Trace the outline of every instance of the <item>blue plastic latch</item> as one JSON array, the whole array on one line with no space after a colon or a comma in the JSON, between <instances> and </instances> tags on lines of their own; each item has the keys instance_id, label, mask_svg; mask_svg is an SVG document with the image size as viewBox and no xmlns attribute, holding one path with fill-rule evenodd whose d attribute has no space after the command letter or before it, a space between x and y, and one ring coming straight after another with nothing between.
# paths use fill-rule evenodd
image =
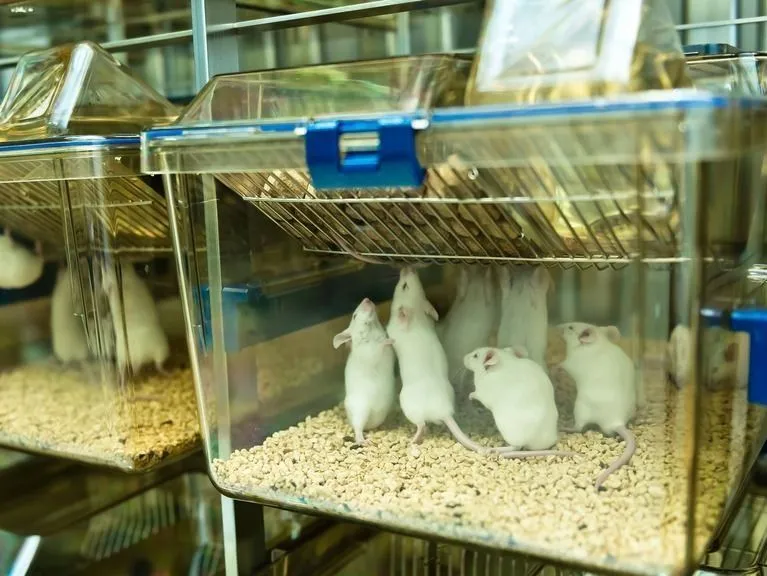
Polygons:
<instances>
[{"instance_id":1,"label":"blue plastic latch","mask_svg":"<svg viewBox=\"0 0 767 576\"><path fill-rule=\"evenodd\" d=\"M423 181L426 172L419 162L416 153L415 132L412 115L372 119L328 120L314 122L308 125L305 137L306 160L313 186L318 189L401 187L419 187Z\"/></svg>"},{"instance_id":2,"label":"blue plastic latch","mask_svg":"<svg viewBox=\"0 0 767 576\"><path fill-rule=\"evenodd\" d=\"M741 309L728 311L709 309L703 309L701 314L705 323L710 326L718 326L736 332L744 332L750 335L748 399L752 404L767 405L767 309Z\"/></svg>"}]
</instances>

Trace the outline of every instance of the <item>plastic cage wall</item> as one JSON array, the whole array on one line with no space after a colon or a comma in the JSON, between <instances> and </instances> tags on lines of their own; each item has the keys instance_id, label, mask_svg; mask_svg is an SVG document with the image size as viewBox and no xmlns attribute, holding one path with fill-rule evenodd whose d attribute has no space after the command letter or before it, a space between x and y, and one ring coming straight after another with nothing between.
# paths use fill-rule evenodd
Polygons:
<instances>
[{"instance_id":1,"label":"plastic cage wall","mask_svg":"<svg viewBox=\"0 0 767 576\"><path fill-rule=\"evenodd\" d=\"M688 90L648 92L605 100L511 107L440 108L440 74L419 83L433 59L365 62L368 83L359 83L354 66L337 66L337 90L323 116L310 118L301 105L317 97L317 85L299 79L329 73L322 67L276 75L244 74L215 78L173 126L143 133L143 167L148 173L163 174L172 200L169 204L211 478L222 491L235 497L366 521L377 525L538 555L604 569L656 573L690 568L701 555L752 457L750 449L762 436L759 397L761 336L746 323L760 324L765 293L759 275L746 275L763 250L765 107L761 100L737 99ZM525 278L530 266L547 270L555 288L548 298L548 341L544 364L553 376L560 426L571 425L575 392L572 381L554 369L565 355L559 323L579 321L620 328L620 347L633 359L644 400L629 427L637 437L637 454L596 492L593 481L624 447L597 432L563 435L554 447L578 453L578 457L507 459L471 452L456 443L443 427L431 424L422 445L410 444L415 427L395 407L382 427L365 433L371 444L359 447L343 410L345 353L333 349L333 338L349 325L351 313L366 296L378 303L378 315L385 325L400 264L420 264L420 278L440 318L447 318L458 273L481 265L494 277ZM502 445L491 413L458 394L455 418L468 435L484 446ZM361 85L387 103L368 114L356 96ZM709 323L751 332L751 356L747 336L703 325L704 310ZM435 96L424 100L407 92L414 85ZM719 310L737 310L722 319Z\"/></svg>"},{"instance_id":2,"label":"plastic cage wall","mask_svg":"<svg viewBox=\"0 0 767 576\"><path fill-rule=\"evenodd\" d=\"M88 42L30 54L20 61L0 111L0 224L4 229L0 251L4 289L38 286L41 297L1 308L5 336L0 375L0 444L131 470L147 469L195 449L199 438L194 392L186 360L180 304L172 261L164 194L160 180L139 176L139 129L151 123L167 123L178 114L174 106L133 76L110 55Z\"/></svg>"}]
</instances>

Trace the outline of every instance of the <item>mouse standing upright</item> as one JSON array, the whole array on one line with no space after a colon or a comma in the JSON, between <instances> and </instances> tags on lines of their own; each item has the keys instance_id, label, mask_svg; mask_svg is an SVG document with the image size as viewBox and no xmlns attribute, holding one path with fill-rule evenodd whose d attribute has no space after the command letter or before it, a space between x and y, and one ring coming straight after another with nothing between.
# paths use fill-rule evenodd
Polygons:
<instances>
[{"instance_id":1,"label":"mouse standing upright","mask_svg":"<svg viewBox=\"0 0 767 576\"><path fill-rule=\"evenodd\" d=\"M466 448L482 453L488 453L494 451L471 440L460 428L454 418L454 390L449 380L447 357L437 334L435 325L439 318L437 312L427 298L417 273L411 266L401 270L399 281L395 289L387 331L394 344L394 348L398 359L402 384L400 395L400 405L406 418L418 427L412 443L420 443L424 436L427 423L444 423L456 440Z\"/></svg>"},{"instance_id":2,"label":"mouse standing upright","mask_svg":"<svg viewBox=\"0 0 767 576\"><path fill-rule=\"evenodd\" d=\"M626 425L635 417L637 399L635 366L632 360L617 343L621 334L615 326L599 327L583 323L567 323L559 326L567 346L567 356L560 366L573 378L577 390L574 411L575 428L581 430L589 425L596 425L607 435L617 434L622 437L625 443L623 454L610 465L596 480L595 486L598 490L611 474L629 462L636 449L636 438Z\"/></svg>"},{"instance_id":3,"label":"mouse standing upright","mask_svg":"<svg viewBox=\"0 0 767 576\"><path fill-rule=\"evenodd\" d=\"M156 306L148 286L139 276L131 264L120 265L122 281L118 283L116 272L111 269L103 271L103 286L108 298L111 321L114 328L115 343L114 350L119 370L124 373L129 365L134 374L139 372L144 365L153 363L158 371L163 371L163 366L169 355L169 345L167 337L160 323Z\"/></svg>"},{"instance_id":4,"label":"mouse standing upright","mask_svg":"<svg viewBox=\"0 0 767 576\"><path fill-rule=\"evenodd\" d=\"M63 267L59 269L51 299L51 332L53 352L57 359L64 363L85 361L89 355L89 349L84 325L82 320L76 316L72 287L72 278L68 268Z\"/></svg>"},{"instance_id":5,"label":"mouse standing upright","mask_svg":"<svg viewBox=\"0 0 767 576\"><path fill-rule=\"evenodd\" d=\"M483 404L493 415L496 426L509 447L502 450L508 457L512 450L529 450L519 452L518 456L572 456L570 452L549 450L558 440L557 422L558 414L555 402L553 386L545 371L535 362L526 357L527 352L523 348L505 349L482 347L471 352L464 357L465 367L473 373L475 390L470 396Z\"/></svg>"},{"instance_id":6,"label":"mouse standing upright","mask_svg":"<svg viewBox=\"0 0 767 576\"><path fill-rule=\"evenodd\" d=\"M520 346L528 350L529 358L546 369L545 357L548 335L548 317L547 296L552 284L551 276L546 268L542 266L516 268L512 271L507 265L498 268L501 290L501 312L496 345L501 348Z\"/></svg>"},{"instance_id":7,"label":"mouse standing upright","mask_svg":"<svg viewBox=\"0 0 767 576\"><path fill-rule=\"evenodd\" d=\"M20 289L32 285L42 276L44 265L41 245L37 242L35 252L31 251L21 244L15 241L12 237L10 229L6 228L0 238L0 289Z\"/></svg>"},{"instance_id":8,"label":"mouse standing upright","mask_svg":"<svg viewBox=\"0 0 767 576\"><path fill-rule=\"evenodd\" d=\"M378 318L375 304L366 297L358 306L352 316L349 326L333 338L333 346L337 349L345 343L351 342L351 350L345 366L345 397L344 404L348 419L354 431L356 445L363 445L367 443L363 431L376 428L384 422L391 410L395 396L395 375L394 371L395 357L392 344Z\"/></svg>"},{"instance_id":9,"label":"mouse standing upright","mask_svg":"<svg viewBox=\"0 0 767 576\"><path fill-rule=\"evenodd\" d=\"M448 362L449 377L459 399L468 399L468 389L470 385L470 375L464 367L464 356L477 348L489 345L494 332L497 328L499 309L498 291L494 281L492 268L488 267L484 269L476 266L461 266L459 272L456 295L451 307L445 317L437 326L438 333L446 354Z\"/></svg>"}]
</instances>

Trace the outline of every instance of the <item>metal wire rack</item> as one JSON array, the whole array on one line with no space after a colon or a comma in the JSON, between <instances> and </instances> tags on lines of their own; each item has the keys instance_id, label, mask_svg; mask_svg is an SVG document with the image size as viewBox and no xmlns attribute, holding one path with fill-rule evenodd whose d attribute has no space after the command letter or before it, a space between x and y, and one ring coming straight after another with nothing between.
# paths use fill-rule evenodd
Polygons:
<instances>
[{"instance_id":1,"label":"metal wire rack","mask_svg":"<svg viewBox=\"0 0 767 576\"><path fill-rule=\"evenodd\" d=\"M111 557L163 530L176 525L186 517L186 509L172 492L163 490L154 490L128 501L109 512L94 517L89 523L87 534L83 540L80 549L81 556L92 561L96 561Z\"/></svg>"},{"instance_id":2,"label":"metal wire rack","mask_svg":"<svg viewBox=\"0 0 767 576\"><path fill-rule=\"evenodd\" d=\"M389 564L391 576L536 576L543 568L543 564L519 557L471 550L455 545L436 543L394 535L387 535L389 539Z\"/></svg>"},{"instance_id":3,"label":"metal wire rack","mask_svg":"<svg viewBox=\"0 0 767 576\"><path fill-rule=\"evenodd\" d=\"M28 181L11 184L0 184L0 225L26 237L43 242L46 256L64 257L63 241L68 220L63 216L71 211L76 246L81 250L87 247L107 252L139 253L170 252L165 197L144 178L131 173L126 167L118 165L121 176L107 178L83 180L35 181L33 175L27 174Z\"/></svg>"},{"instance_id":4,"label":"metal wire rack","mask_svg":"<svg viewBox=\"0 0 767 576\"><path fill-rule=\"evenodd\" d=\"M520 166L478 168L454 154L429 169L421 189L397 189L316 191L306 170L275 170L270 172L217 174L218 179L260 210L310 252L351 255L379 262L410 260L438 263L467 261L526 260L570 266L621 266L635 260L641 252L646 261L669 262L678 258L681 235L679 201L684 194L679 183L682 166L666 162L607 165L554 163L534 160ZM475 157L497 158L501 157L534 158L543 156L535 150L528 153L514 146L535 146L544 142L537 133L512 138L501 130L487 135L485 143L472 139ZM718 236L722 246L712 246L712 256L731 249L727 235L735 229L734 222L744 222L743 201L738 214L717 214L718 224L733 227ZM735 161L719 163L716 178L729 178L736 183L746 168Z\"/></svg>"},{"instance_id":5,"label":"metal wire rack","mask_svg":"<svg viewBox=\"0 0 767 576\"><path fill-rule=\"evenodd\" d=\"M608 169L599 176L606 184L612 179L623 179L625 193L585 189L589 178L577 168L568 176L543 166L536 168L482 170L463 166L456 160L429 170L423 189L417 190L348 191L318 194L311 185L308 172L292 170L267 173L219 174L219 179L257 207L286 232L299 240L307 251L334 254L351 254L384 262L402 259L434 262L514 260L559 261L565 264L590 264L600 260L605 264L616 265L628 263L639 250L634 230L640 226L654 256L670 258L676 254L677 236L673 188L659 189L646 174L651 191L641 193L648 210L638 213L639 197L626 186L638 178L626 168ZM560 183L575 178L578 190L571 189L566 202L561 202L565 189ZM503 190L515 190L514 194L503 197Z\"/></svg>"},{"instance_id":6,"label":"metal wire rack","mask_svg":"<svg viewBox=\"0 0 767 576\"><path fill-rule=\"evenodd\" d=\"M742 574L761 573L765 565L765 560L767 553L767 496L753 493L747 494L727 535L718 549L709 552L701 566L701 571L711 573L733 572Z\"/></svg>"}]
</instances>

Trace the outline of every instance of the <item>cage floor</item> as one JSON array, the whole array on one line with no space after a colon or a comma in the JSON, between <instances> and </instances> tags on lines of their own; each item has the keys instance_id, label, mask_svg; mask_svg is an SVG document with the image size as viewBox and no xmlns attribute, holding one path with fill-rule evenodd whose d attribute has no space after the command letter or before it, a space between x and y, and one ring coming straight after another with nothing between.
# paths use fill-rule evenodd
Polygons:
<instances>
[{"instance_id":1,"label":"cage floor","mask_svg":"<svg viewBox=\"0 0 767 576\"><path fill-rule=\"evenodd\" d=\"M0 445L121 468L139 470L151 468L166 460L193 450L199 443L199 425L191 370L176 369L163 374L154 373L142 377L132 384L129 396L113 388L105 389L95 383L101 380L99 364L87 364L81 367L64 367L52 361L22 366L0 373Z\"/></svg>"},{"instance_id":2,"label":"cage floor","mask_svg":"<svg viewBox=\"0 0 767 576\"><path fill-rule=\"evenodd\" d=\"M235 451L228 459L213 461L212 474L219 487L238 497L264 500L313 511L351 517L407 531L421 532L603 568L656 574L680 567L685 552L688 491L686 419L687 394L668 385L661 367L645 371L647 403L632 426L637 438L637 451L631 463L612 476L599 494L592 485L599 472L623 451L622 442L592 431L562 436L557 448L578 452L576 460L555 457L508 460L471 453L454 442L443 427L431 426L422 445L414 446L409 443L415 428L400 414L392 415L382 428L367 434L373 445L356 449L342 406L322 412L268 438L261 446ZM701 553L717 525L727 494L743 474L744 450L759 430L760 414L748 405L744 391L723 390L705 396L699 469L696 544ZM488 411L470 404L459 409L456 419L473 438L486 445L501 445ZM575 392L570 383L557 384L557 401L563 426L568 424Z\"/></svg>"}]
</instances>

